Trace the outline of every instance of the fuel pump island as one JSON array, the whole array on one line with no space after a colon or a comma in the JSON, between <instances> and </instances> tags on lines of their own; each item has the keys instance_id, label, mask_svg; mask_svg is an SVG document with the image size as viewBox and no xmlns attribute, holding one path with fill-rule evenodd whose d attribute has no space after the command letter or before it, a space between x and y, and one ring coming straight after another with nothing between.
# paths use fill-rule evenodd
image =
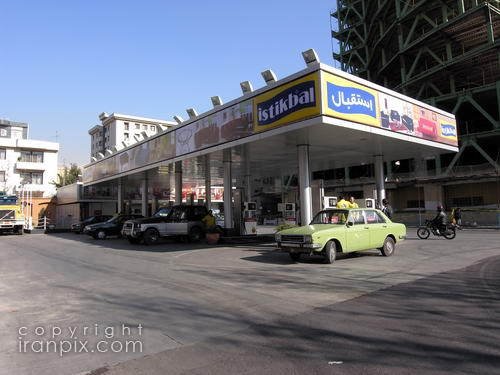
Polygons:
<instances>
[{"instance_id":1,"label":"fuel pump island","mask_svg":"<svg viewBox=\"0 0 500 375\"><path fill-rule=\"evenodd\" d=\"M386 197L384 162L415 157L426 158L442 151L457 152L456 122L454 115L424 103L320 63L314 54L304 69L278 81L272 71L262 72L267 84L254 91L247 81L242 83L243 95L198 115L190 111L190 118L165 131L119 150L112 150L84 167L83 180L86 189L103 189L110 192L116 200L117 212L132 208L135 199L142 214L149 217L160 204L187 204L185 192L203 188L204 193L189 201L220 212L221 225L228 231L240 234L256 234L260 224L283 222L292 225L309 223L314 213L326 207L334 207L339 191L326 193L320 181L311 179L314 172L370 163L374 166L374 181L362 187L357 197L360 203L369 198L379 201ZM311 57L311 50L303 53Z\"/></svg>"}]
</instances>

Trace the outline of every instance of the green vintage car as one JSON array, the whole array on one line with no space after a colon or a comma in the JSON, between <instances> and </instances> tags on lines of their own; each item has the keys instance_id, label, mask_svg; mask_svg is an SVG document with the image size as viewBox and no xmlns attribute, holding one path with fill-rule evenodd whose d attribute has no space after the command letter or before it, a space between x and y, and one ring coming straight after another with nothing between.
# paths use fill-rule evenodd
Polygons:
<instances>
[{"instance_id":1,"label":"green vintage car","mask_svg":"<svg viewBox=\"0 0 500 375\"><path fill-rule=\"evenodd\" d=\"M360 208L358 209L329 209L321 211L317 214L309 225L282 230L275 235L277 245L281 250L289 252L291 258L295 261L299 260L301 254L315 254L324 256L326 263L333 263L338 253L346 253L378 248L384 256L390 256L394 254L396 242L406 239L406 228L404 224L394 223L378 209Z\"/></svg>"}]
</instances>

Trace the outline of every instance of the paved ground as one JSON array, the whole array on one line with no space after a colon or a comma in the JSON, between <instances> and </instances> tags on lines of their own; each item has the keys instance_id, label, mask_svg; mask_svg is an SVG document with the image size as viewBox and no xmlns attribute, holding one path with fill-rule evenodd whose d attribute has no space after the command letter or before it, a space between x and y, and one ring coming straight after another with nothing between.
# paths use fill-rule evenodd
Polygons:
<instances>
[{"instance_id":1,"label":"paved ground","mask_svg":"<svg viewBox=\"0 0 500 375\"><path fill-rule=\"evenodd\" d=\"M500 235L499 231L461 231L455 240L431 239L424 241L412 237L401 245L395 257L385 258L375 251L341 259L331 266L314 259L292 264L286 254L273 252L271 246L206 247L199 245L165 243L154 247L136 247L120 240L99 241L71 234L0 237L0 329L0 374L73 374L100 368L96 373L122 374L141 373L229 373L392 373L496 373L500 363L498 344L500 325L499 309ZM114 326L116 333L122 323L132 327L143 326L142 336L132 329L132 337L144 343L142 353L67 353L61 357L55 353L19 353L19 341L35 340L34 328L73 327L93 345L103 334L81 334L84 326L101 329ZM26 327L27 335L20 338L19 327Z\"/></svg>"}]
</instances>

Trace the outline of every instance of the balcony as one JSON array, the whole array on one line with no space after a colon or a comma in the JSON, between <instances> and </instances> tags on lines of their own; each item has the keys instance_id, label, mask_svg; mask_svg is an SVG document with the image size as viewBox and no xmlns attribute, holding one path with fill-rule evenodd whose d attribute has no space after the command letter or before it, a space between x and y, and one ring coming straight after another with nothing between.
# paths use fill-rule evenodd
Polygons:
<instances>
[{"instance_id":1,"label":"balcony","mask_svg":"<svg viewBox=\"0 0 500 375\"><path fill-rule=\"evenodd\" d=\"M43 163L37 162L27 162L20 161L16 162L16 169L19 170L39 171L45 171L46 167L47 166Z\"/></svg>"}]
</instances>

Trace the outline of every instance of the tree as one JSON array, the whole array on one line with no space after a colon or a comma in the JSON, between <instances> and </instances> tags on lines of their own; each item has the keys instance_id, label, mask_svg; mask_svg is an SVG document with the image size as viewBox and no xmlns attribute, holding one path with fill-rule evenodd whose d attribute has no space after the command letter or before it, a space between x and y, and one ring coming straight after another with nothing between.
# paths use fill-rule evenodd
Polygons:
<instances>
[{"instance_id":1,"label":"tree","mask_svg":"<svg viewBox=\"0 0 500 375\"><path fill-rule=\"evenodd\" d=\"M62 172L63 173L58 173L57 177L57 181L52 183L57 187L57 188L75 183L79 181L81 174L82 173L80 168L75 164L71 164L69 168L65 166Z\"/></svg>"}]
</instances>

